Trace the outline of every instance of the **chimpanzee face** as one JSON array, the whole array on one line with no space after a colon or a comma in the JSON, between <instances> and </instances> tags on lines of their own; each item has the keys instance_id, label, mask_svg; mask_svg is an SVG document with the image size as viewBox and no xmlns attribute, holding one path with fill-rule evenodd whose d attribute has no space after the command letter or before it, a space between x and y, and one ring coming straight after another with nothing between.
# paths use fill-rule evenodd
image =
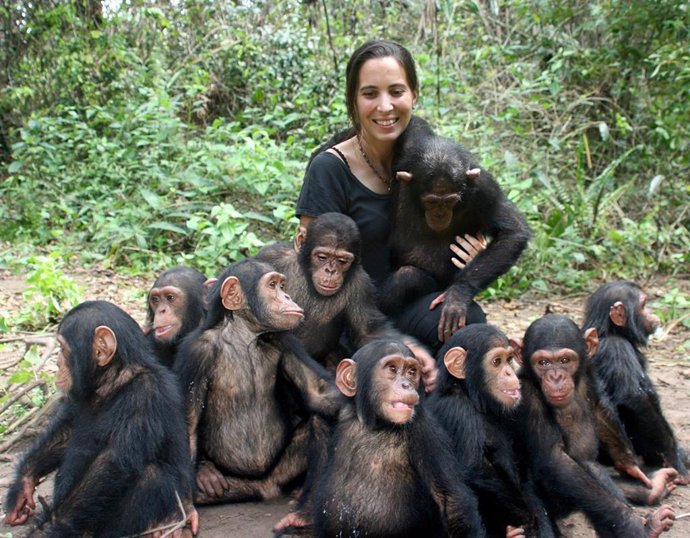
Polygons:
<instances>
[{"instance_id":1,"label":"chimpanzee face","mask_svg":"<svg viewBox=\"0 0 690 538\"><path fill-rule=\"evenodd\" d=\"M660 325L660 320L651 310L647 305L647 295L644 293L640 293L639 302L634 313L634 322L638 323L646 335L651 335L657 330Z\"/></svg>"},{"instance_id":2,"label":"chimpanzee face","mask_svg":"<svg viewBox=\"0 0 690 538\"><path fill-rule=\"evenodd\" d=\"M56 338L59 345L59 352L57 360L57 364L58 370L55 381L56 386L61 392L66 393L68 392L72 385L72 380L68 366L68 361L71 351L70 346L62 335L58 334Z\"/></svg>"},{"instance_id":3,"label":"chimpanzee face","mask_svg":"<svg viewBox=\"0 0 690 538\"><path fill-rule=\"evenodd\" d=\"M451 226L454 208L461 200L461 195L457 192L449 192L450 183L443 186L435 188L432 192L425 193L421 195L420 200L424 211L426 224L432 230L436 232L442 232Z\"/></svg>"},{"instance_id":4,"label":"chimpanzee face","mask_svg":"<svg viewBox=\"0 0 690 538\"><path fill-rule=\"evenodd\" d=\"M184 291L177 287L168 285L160 288L152 288L149 293L149 306L153 315L152 327L154 339L160 343L168 343L173 342L181 329L183 324L182 318L186 309L186 297Z\"/></svg>"},{"instance_id":5,"label":"chimpanzee face","mask_svg":"<svg viewBox=\"0 0 690 538\"><path fill-rule=\"evenodd\" d=\"M294 302L285 290L285 276L275 271L270 271L263 275L259 280L255 289L261 304L261 313L254 312L261 322L274 331L291 330L298 326L304 317L304 310Z\"/></svg>"},{"instance_id":6,"label":"chimpanzee face","mask_svg":"<svg viewBox=\"0 0 690 538\"><path fill-rule=\"evenodd\" d=\"M313 286L320 295L325 296L331 296L337 294L344 284L347 271L351 268L355 258L354 254L346 250L332 246L325 245L321 246L317 246L312 250L310 267Z\"/></svg>"},{"instance_id":7,"label":"chimpanzee face","mask_svg":"<svg viewBox=\"0 0 690 538\"><path fill-rule=\"evenodd\" d=\"M510 346L505 347L495 347L486 352L482 360L485 374L485 380L487 389L492 397L502 405L510 409L517 407L521 398L520 384L512 364L514 357L514 349Z\"/></svg>"},{"instance_id":8,"label":"chimpanzee face","mask_svg":"<svg viewBox=\"0 0 690 538\"><path fill-rule=\"evenodd\" d=\"M575 375L579 368L580 358L575 350L567 348L559 349L540 349L534 352L529 359L531 366L541 383L541 389L549 404L554 407L565 407L572 401L576 384Z\"/></svg>"},{"instance_id":9,"label":"chimpanzee face","mask_svg":"<svg viewBox=\"0 0 690 538\"><path fill-rule=\"evenodd\" d=\"M408 357L398 354L385 355L379 360L373 372L372 394L373 398L371 404L377 406L379 416L387 422L400 425L411 421L414 417L415 407L419 401L419 395L418 391L421 380L421 367L419 361L413 357Z\"/></svg>"}]
</instances>

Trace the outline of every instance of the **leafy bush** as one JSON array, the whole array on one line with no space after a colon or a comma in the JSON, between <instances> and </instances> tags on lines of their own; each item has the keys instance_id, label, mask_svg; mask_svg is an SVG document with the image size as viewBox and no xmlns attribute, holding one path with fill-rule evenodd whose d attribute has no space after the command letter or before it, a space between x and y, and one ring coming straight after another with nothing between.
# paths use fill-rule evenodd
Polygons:
<instances>
[{"instance_id":1,"label":"leafy bush","mask_svg":"<svg viewBox=\"0 0 690 538\"><path fill-rule=\"evenodd\" d=\"M477 153L527 217L535 233L529 250L517 266L486 293L497 295L587 287L590 280L619 276L641 280L656 272L675 274L690 261L690 184L684 180L689 172L690 55L684 45L690 36L690 14L681 0L642 3L608 2L500 2L374 3L364 0L336 4L288 0L280 11L267 1L244 3L190 0L180 5L125 4L99 18L82 16L72 2L38 3L19 2L0 9L10 22L0 53L5 79L0 91L0 239L37 247L79 252L81 263L99 262L153 271L173 263L191 263L211 271L273 239L287 239L294 229L294 204L310 150L347 123L343 95L345 61L351 51L367 37L389 37L407 44L418 61L422 86L418 113Z\"/></svg>"},{"instance_id":2,"label":"leafy bush","mask_svg":"<svg viewBox=\"0 0 690 538\"><path fill-rule=\"evenodd\" d=\"M24 306L15 321L18 328L25 329L42 329L55 324L66 311L80 303L83 298L83 289L70 277L63 272L61 268L63 264L58 251L54 251L48 256L39 256L31 257L26 260L27 269L26 280L29 285L23 294Z\"/></svg>"}]
</instances>

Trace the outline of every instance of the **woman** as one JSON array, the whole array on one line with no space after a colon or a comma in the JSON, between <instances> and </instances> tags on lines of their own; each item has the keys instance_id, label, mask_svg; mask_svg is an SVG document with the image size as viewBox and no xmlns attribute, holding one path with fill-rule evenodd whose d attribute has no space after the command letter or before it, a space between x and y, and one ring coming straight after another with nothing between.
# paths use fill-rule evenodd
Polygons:
<instances>
[{"instance_id":1,"label":"woman","mask_svg":"<svg viewBox=\"0 0 690 538\"><path fill-rule=\"evenodd\" d=\"M413 58L405 48L392 41L378 40L365 43L352 54L346 68L346 104L352 128L334 144L314 156L310 162L296 206L296 213L300 220L298 236L303 236L310 221L322 213L333 211L347 214L358 224L362 238L362 258L363 266L378 286L387 277L391 269L389 239L391 230L390 201L391 168L394 146L409 124L419 92L419 84ZM402 331L417 337L435 350L440 346L436 334L441 309L434 309L440 302L435 295L417 302L397 317L396 322ZM483 239L468 236L449 246L457 257L449 260L461 269L484 246ZM485 316L475 302L468 318L469 322L485 321Z\"/></svg>"}]
</instances>

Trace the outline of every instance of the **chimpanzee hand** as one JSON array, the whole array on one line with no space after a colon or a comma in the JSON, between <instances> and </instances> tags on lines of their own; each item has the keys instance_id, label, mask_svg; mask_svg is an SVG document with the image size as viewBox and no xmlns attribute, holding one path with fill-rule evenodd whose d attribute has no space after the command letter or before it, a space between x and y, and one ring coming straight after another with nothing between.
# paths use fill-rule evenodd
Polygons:
<instances>
[{"instance_id":1,"label":"chimpanzee hand","mask_svg":"<svg viewBox=\"0 0 690 538\"><path fill-rule=\"evenodd\" d=\"M639 467L638 465L630 464L620 464L615 466L616 470L623 475L627 475L631 477L640 480L647 488L652 488L652 482Z\"/></svg>"},{"instance_id":2,"label":"chimpanzee hand","mask_svg":"<svg viewBox=\"0 0 690 538\"><path fill-rule=\"evenodd\" d=\"M667 497L677 486L674 480L677 478L678 474L677 470L671 467L658 469L652 476L651 479L651 487L647 501L649 505L654 505L659 504L661 500Z\"/></svg>"},{"instance_id":3,"label":"chimpanzee hand","mask_svg":"<svg viewBox=\"0 0 690 538\"><path fill-rule=\"evenodd\" d=\"M405 345L412 351L415 356L421 363L422 379L426 392L432 392L436 385L438 370L435 360L423 346L414 340L404 340Z\"/></svg>"},{"instance_id":4,"label":"chimpanzee hand","mask_svg":"<svg viewBox=\"0 0 690 538\"><path fill-rule=\"evenodd\" d=\"M520 538L526 536L524 528L520 527L514 527L509 525L506 529L506 538Z\"/></svg>"},{"instance_id":5,"label":"chimpanzee hand","mask_svg":"<svg viewBox=\"0 0 690 538\"><path fill-rule=\"evenodd\" d=\"M229 484L223 475L215 466L212 462L208 461L201 462L197 471L196 480L197 486L207 497L222 497L223 493L229 488Z\"/></svg>"},{"instance_id":6,"label":"chimpanzee hand","mask_svg":"<svg viewBox=\"0 0 690 538\"><path fill-rule=\"evenodd\" d=\"M5 516L5 523L12 525L18 525L22 524L32 515L36 506L33 497L36 486L36 482L33 478L22 477L22 488L18 495L15 505Z\"/></svg>"},{"instance_id":7,"label":"chimpanzee hand","mask_svg":"<svg viewBox=\"0 0 690 538\"><path fill-rule=\"evenodd\" d=\"M647 536L651 538L657 538L664 532L670 529L673 525L675 518L675 511L668 505L663 505L655 511L647 515L645 519L645 529L647 532Z\"/></svg>"},{"instance_id":8,"label":"chimpanzee hand","mask_svg":"<svg viewBox=\"0 0 690 538\"><path fill-rule=\"evenodd\" d=\"M487 243L482 233L478 233L476 237L469 234L455 237L455 243L450 243L449 248L456 255L451 258L451 262L459 269L464 269L469 262L473 259L481 252L486 249Z\"/></svg>"},{"instance_id":9,"label":"chimpanzee hand","mask_svg":"<svg viewBox=\"0 0 690 538\"><path fill-rule=\"evenodd\" d=\"M445 294L442 311L438 327L438 337L439 341L444 342L451 337L451 335L466 324L466 319L468 303L457 297L452 295L452 290L448 290Z\"/></svg>"}]
</instances>

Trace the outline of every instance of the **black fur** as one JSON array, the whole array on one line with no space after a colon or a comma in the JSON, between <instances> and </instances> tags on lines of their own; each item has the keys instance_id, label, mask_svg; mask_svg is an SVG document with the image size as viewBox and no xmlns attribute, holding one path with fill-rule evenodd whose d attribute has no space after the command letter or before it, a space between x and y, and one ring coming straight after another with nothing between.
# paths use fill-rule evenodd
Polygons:
<instances>
[{"instance_id":1,"label":"black fur","mask_svg":"<svg viewBox=\"0 0 690 538\"><path fill-rule=\"evenodd\" d=\"M600 536L646 536L641 522L627 504L620 490L616 487L603 467L596 463L598 444L595 416L588 398L589 392L585 362L587 358L584 339L575 323L564 316L550 314L538 319L529 326L524 337L523 366L520 372L523 398L518 410L518 446L521 457L551 518L556 521L575 511L583 511ZM578 369L574 376L575 393L572 401L565 407L557 408L550 405L543 394L539 379L529 359L536 350L570 348L578 353L579 361Z\"/></svg>"},{"instance_id":2,"label":"black fur","mask_svg":"<svg viewBox=\"0 0 690 538\"><path fill-rule=\"evenodd\" d=\"M374 341L361 348L352 358L357 364L357 392L344 409L332 439L327 466L317 485L313 516L317 537L342 536L403 537L426 536L484 536L484 530L478 516L476 498L459 479L462 475L451 453L447 438L432 418L418 405L413 419L403 426L382 422L377 412L381 405L372 386L374 368L382 357L396 352L411 357L411 352L401 343L390 341Z\"/></svg>"},{"instance_id":3,"label":"black fur","mask_svg":"<svg viewBox=\"0 0 690 538\"><path fill-rule=\"evenodd\" d=\"M195 461L211 461L231 485L223 499L206 499L197 490L197 503L222 502L271 497L280 494L280 489L289 485L303 473L307 464L307 417L312 411L335 417L339 406L338 394L331 377L322 367L308 356L295 336L288 332L276 330L270 317L266 316L257 284L263 275L275 269L270 265L251 258L232 264L222 273L209 293L209 310L204 324L185 339L180 348L175 367L186 393L188 428ZM230 275L238 278L250 308L233 312L225 309L220 296L221 285Z\"/></svg>"},{"instance_id":4,"label":"black fur","mask_svg":"<svg viewBox=\"0 0 690 538\"><path fill-rule=\"evenodd\" d=\"M172 286L179 288L183 293L184 308L180 315L182 322L182 326L173 340L168 342L160 342L156 340L152 325L154 321L154 313L151 304L147 301L147 318L146 323L150 330L147 337L153 344L157 355L162 364L172 368L177 347L184 337L200 325L206 313L206 303L205 298L206 292L204 285L206 278L202 273L195 269L183 266L176 266L161 273L155 281L151 289Z\"/></svg>"},{"instance_id":5,"label":"black fur","mask_svg":"<svg viewBox=\"0 0 690 538\"><path fill-rule=\"evenodd\" d=\"M176 493L188 510L191 506L191 488L192 470L185 433L180 391L171 373L158 363L137 323L118 307L104 301L91 301L77 306L64 317L58 330L72 349L67 363L73 380L72 388L61 403L58 414L34 445L20 460L15 481L10 488L5 507L6 511L13 508L21 488L21 478L40 479L57 468L52 504L49 514L44 514L42 529L51 536L83 536L115 537L141 533L157 524L168 523L181 519ZM111 362L104 367L98 367L92 357L93 330L100 325L110 326L117 339L117 351Z\"/></svg>"},{"instance_id":6,"label":"black fur","mask_svg":"<svg viewBox=\"0 0 690 538\"><path fill-rule=\"evenodd\" d=\"M507 525L524 527L527 536L554 537L554 530L541 501L534 493L532 484L528 483L520 474L513 445L515 424L513 411L504 406L492 396L487 389L483 359L486 353L496 347L509 347L510 343L505 335L492 325L474 324L457 331L438 353L439 379L437 387L425 404L451 438L455 455L466 469L466 481L478 498L480 513L487 529L487 536L505 537ZM466 379L458 379L450 374L443 363L443 357L452 347L462 347L467 351L466 368Z\"/></svg>"},{"instance_id":7,"label":"black fur","mask_svg":"<svg viewBox=\"0 0 690 538\"><path fill-rule=\"evenodd\" d=\"M277 243L263 248L256 257L270 262L277 270L286 275L286 288L291 296L305 311L305 320L295 331L312 357L333 370L340 360L365 344L377 338L398 338L402 336L375 304L375 290L372 281L361 265L360 256L360 235L355 223L350 217L336 213L327 213L319 216L308 227L306 240L299 253L289 243ZM314 288L311 277L310 257L314 247L323 246L324 237L337 238L338 247L348 251L356 257L346 274L343 286L334 296L321 296ZM340 339L344 332L347 338L347 343Z\"/></svg>"},{"instance_id":8,"label":"black fur","mask_svg":"<svg viewBox=\"0 0 690 538\"><path fill-rule=\"evenodd\" d=\"M642 291L636 284L625 281L617 281L603 285L587 299L584 329L595 327L600 337L600 345L592 363L593 372L616 410L636 453L641 456L645 464L652 466L672 466L682 475L688 475L686 451L679 447L672 428L662 413L659 397L647 371L647 360L640 347L646 345L649 334L640 318L639 302ZM629 323L624 327L619 327L610 320L609 309L618 301L622 301Z\"/></svg>"},{"instance_id":9,"label":"black fur","mask_svg":"<svg viewBox=\"0 0 690 538\"><path fill-rule=\"evenodd\" d=\"M491 175L483 167L478 179L468 179L465 174L468 169L479 168L476 159L461 145L449 139L433 135L429 126L421 119L410 124L395 147L393 173L400 171L410 172L414 178L410 181L395 181L392 190L393 224L391 242L394 273L383 285L380 295L380 305L384 313L391 314L414 299L438 290L449 290L442 308L466 310L474 296L507 271L515 263L526 246L530 235L530 230L524 217L507 198ZM451 224L443 231L435 231L427 226L421 201L423 195L431 192L435 186L443 186L446 192L461 194L461 200L454 206ZM457 235L471 234L476 236L481 231L490 241L487 248L479 254L461 271L451 264L449 246Z\"/></svg>"}]
</instances>

